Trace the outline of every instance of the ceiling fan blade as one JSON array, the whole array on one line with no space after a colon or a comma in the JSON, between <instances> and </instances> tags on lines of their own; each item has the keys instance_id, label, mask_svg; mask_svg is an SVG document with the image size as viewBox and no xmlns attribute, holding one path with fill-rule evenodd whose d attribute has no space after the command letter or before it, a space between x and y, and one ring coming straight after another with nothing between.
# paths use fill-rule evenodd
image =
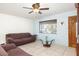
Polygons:
<instances>
[{"instance_id":1,"label":"ceiling fan blade","mask_svg":"<svg viewBox=\"0 0 79 59\"><path fill-rule=\"evenodd\" d=\"M30 11L29 14L30 14L34 11Z\"/></svg>"},{"instance_id":2,"label":"ceiling fan blade","mask_svg":"<svg viewBox=\"0 0 79 59\"><path fill-rule=\"evenodd\" d=\"M41 14L43 13L39 11L38 13Z\"/></svg>"},{"instance_id":3,"label":"ceiling fan blade","mask_svg":"<svg viewBox=\"0 0 79 59\"><path fill-rule=\"evenodd\" d=\"M33 8L27 7L22 7L25 9L31 9Z\"/></svg>"},{"instance_id":4,"label":"ceiling fan blade","mask_svg":"<svg viewBox=\"0 0 79 59\"><path fill-rule=\"evenodd\" d=\"M49 8L40 8L40 10L49 10Z\"/></svg>"}]
</instances>

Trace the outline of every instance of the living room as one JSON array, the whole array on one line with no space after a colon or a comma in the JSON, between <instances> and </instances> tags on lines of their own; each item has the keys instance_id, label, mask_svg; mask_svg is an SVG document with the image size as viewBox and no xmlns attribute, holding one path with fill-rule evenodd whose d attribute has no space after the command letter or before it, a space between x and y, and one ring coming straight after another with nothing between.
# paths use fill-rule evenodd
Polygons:
<instances>
[{"instance_id":1,"label":"living room","mask_svg":"<svg viewBox=\"0 0 79 59\"><path fill-rule=\"evenodd\" d=\"M77 45L76 37L77 39L78 30L77 30L78 28L78 24L77 26L78 22L77 21L74 23L73 22L73 20L72 23L69 23L70 21L68 20L73 18L73 19L77 20L77 14L79 11L77 10L79 6L79 4L73 3L0 3L0 45L1 43L0 50L1 50L0 53L1 56L79 56L79 51L76 52L77 47L76 43ZM71 26L71 24L73 24L75 25L72 26L74 32L74 36L72 37L70 32L71 30L69 26ZM75 39L72 40L70 39L71 37ZM42 52L45 51L47 52ZM78 47L79 49L79 46Z\"/></svg>"}]
</instances>

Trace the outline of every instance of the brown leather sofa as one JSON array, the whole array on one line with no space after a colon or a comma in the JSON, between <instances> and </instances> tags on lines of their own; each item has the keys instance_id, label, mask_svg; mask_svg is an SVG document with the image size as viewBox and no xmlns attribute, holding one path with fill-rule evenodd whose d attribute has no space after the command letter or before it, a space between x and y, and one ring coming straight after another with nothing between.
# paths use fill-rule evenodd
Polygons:
<instances>
[{"instance_id":1,"label":"brown leather sofa","mask_svg":"<svg viewBox=\"0 0 79 59\"><path fill-rule=\"evenodd\" d=\"M3 44L5 45L0 45L0 56L33 56L27 53L21 49L15 46L17 45L14 44Z\"/></svg>"},{"instance_id":2,"label":"brown leather sofa","mask_svg":"<svg viewBox=\"0 0 79 59\"><path fill-rule=\"evenodd\" d=\"M32 35L29 33L13 33L9 34L6 34L6 43L13 43L17 46L22 45L27 43L34 42L36 39L36 35Z\"/></svg>"}]
</instances>

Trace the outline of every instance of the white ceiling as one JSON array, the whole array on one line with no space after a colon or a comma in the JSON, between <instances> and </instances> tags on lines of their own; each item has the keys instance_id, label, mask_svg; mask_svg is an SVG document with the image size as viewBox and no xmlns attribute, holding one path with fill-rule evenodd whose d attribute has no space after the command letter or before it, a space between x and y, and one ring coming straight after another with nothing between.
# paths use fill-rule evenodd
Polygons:
<instances>
[{"instance_id":1,"label":"white ceiling","mask_svg":"<svg viewBox=\"0 0 79 59\"><path fill-rule=\"evenodd\" d=\"M40 8L43 7L48 7L49 9L50 10L46 10L40 11L43 13L41 14L37 14L35 13L29 14L27 13L32 10L27 9L23 9L22 7L32 7L30 6L34 3L0 3L0 13L4 13L13 15L23 17L30 19L35 19L45 17L52 15L61 13L69 11L72 11L76 9L74 4L72 3L43 3L45 4L41 3L43 4L40 3Z\"/></svg>"}]
</instances>

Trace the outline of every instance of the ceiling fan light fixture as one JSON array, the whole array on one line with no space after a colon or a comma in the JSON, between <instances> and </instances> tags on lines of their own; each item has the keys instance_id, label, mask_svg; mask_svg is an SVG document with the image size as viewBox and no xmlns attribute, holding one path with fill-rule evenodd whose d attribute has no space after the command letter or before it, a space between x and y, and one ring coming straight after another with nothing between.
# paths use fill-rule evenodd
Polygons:
<instances>
[{"instance_id":1,"label":"ceiling fan light fixture","mask_svg":"<svg viewBox=\"0 0 79 59\"><path fill-rule=\"evenodd\" d=\"M33 9L33 12L37 13L41 10L38 9Z\"/></svg>"},{"instance_id":2,"label":"ceiling fan light fixture","mask_svg":"<svg viewBox=\"0 0 79 59\"><path fill-rule=\"evenodd\" d=\"M36 4L32 4L32 8L26 7L22 7L26 9L30 9L33 10L28 13L31 14L32 12L42 14L41 10L49 10L49 8L40 8L40 3L34 3Z\"/></svg>"}]
</instances>

